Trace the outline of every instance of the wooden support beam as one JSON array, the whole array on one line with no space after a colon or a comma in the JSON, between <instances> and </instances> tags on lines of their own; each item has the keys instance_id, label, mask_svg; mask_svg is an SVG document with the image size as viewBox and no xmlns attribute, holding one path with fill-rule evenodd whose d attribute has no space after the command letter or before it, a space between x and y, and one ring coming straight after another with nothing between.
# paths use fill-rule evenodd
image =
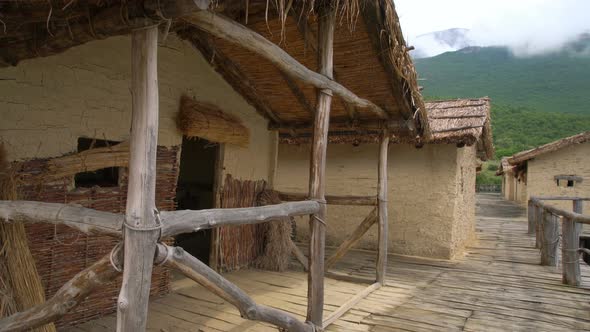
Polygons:
<instances>
[{"instance_id":1,"label":"wooden support beam","mask_svg":"<svg viewBox=\"0 0 590 332\"><path fill-rule=\"evenodd\" d=\"M342 195L325 195L326 204L333 205L342 205L365 206L377 206L377 196L364 196ZM281 200L289 202L292 201L302 201L310 198L308 194L301 193L283 192L278 192Z\"/></svg>"},{"instance_id":2,"label":"wooden support beam","mask_svg":"<svg viewBox=\"0 0 590 332\"><path fill-rule=\"evenodd\" d=\"M118 299L117 332L146 331L147 317L153 262L157 241L160 235L159 223L156 218L155 194L156 174L156 153L158 137L158 107L159 103L157 62L158 38L158 28L154 27L133 31L131 52L132 72L131 83L132 105L132 115L128 188L124 237L124 266L122 286Z\"/></svg>"},{"instance_id":3,"label":"wooden support beam","mask_svg":"<svg viewBox=\"0 0 590 332\"><path fill-rule=\"evenodd\" d=\"M413 129L411 121L401 120L386 120L376 121L372 120L366 121L355 121L354 123L346 122L330 122L329 131L338 131L363 130L381 131L387 129L390 131L394 131L397 133L407 131L408 135ZM297 124L270 125L268 130L276 130L298 134L311 134L313 131L313 123L301 123Z\"/></svg>"},{"instance_id":4,"label":"wooden support beam","mask_svg":"<svg viewBox=\"0 0 590 332\"><path fill-rule=\"evenodd\" d=\"M321 328L323 321L324 293L324 265L326 221L326 204L321 204L319 212L311 216L309 223L310 233L308 288L307 299L308 297L307 320L316 326ZM328 141L328 133L332 95L332 90L327 90L328 86L317 86L318 90L310 163L309 198L325 202L325 179L326 153ZM311 72L315 75L331 80L333 76L333 38L335 27L335 10L328 5L319 8L318 31L318 66L320 74Z\"/></svg>"},{"instance_id":5,"label":"wooden support beam","mask_svg":"<svg viewBox=\"0 0 590 332\"><path fill-rule=\"evenodd\" d=\"M7 222L40 223L48 223L65 225L87 234L94 235L107 235L115 237L121 237L121 227L124 219L123 215L114 213L99 211L78 206L58 203L49 203L29 201L0 201L0 220Z\"/></svg>"},{"instance_id":6,"label":"wooden support beam","mask_svg":"<svg viewBox=\"0 0 590 332\"><path fill-rule=\"evenodd\" d=\"M270 122L270 125L280 125L282 121L271 108L269 102L260 94L255 85L244 73L240 66L232 60L219 49L215 47L211 37L202 31L195 28L188 28L177 31L178 36L191 42L191 43L224 79L227 82L252 105L259 114Z\"/></svg>"},{"instance_id":7,"label":"wooden support beam","mask_svg":"<svg viewBox=\"0 0 590 332\"><path fill-rule=\"evenodd\" d=\"M348 300L344 303L336 310L329 315L323 323L323 329L325 329L337 320L362 300L375 291L382 287L382 283L376 282L369 286Z\"/></svg>"},{"instance_id":8,"label":"wooden support beam","mask_svg":"<svg viewBox=\"0 0 590 332\"><path fill-rule=\"evenodd\" d=\"M301 202L293 202L255 207L243 208L208 209L202 210L183 210L159 213L163 222L162 233L162 237L170 236L185 233L189 233L205 229L209 229L221 226L253 224L261 223L278 218L286 218L294 216L308 215L316 213L320 210L320 204L315 201L303 201Z\"/></svg>"},{"instance_id":9,"label":"wooden support beam","mask_svg":"<svg viewBox=\"0 0 590 332\"><path fill-rule=\"evenodd\" d=\"M78 305L89 295L93 292L107 286L119 273L111 266L110 255L105 256L89 267L75 275L71 280L66 283L55 293L53 297L44 303L37 305L22 312L17 313L5 318L0 319L0 331L6 332L11 331L26 331L46 324L57 320ZM120 263L118 251L113 256L115 265Z\"/></svg>"},{"instance_id":10,"label":"wooden support beam","mask_svg":"<svg viewBox=\"0 0 590 332\"><path fill-rule=\"evenodd\" d=\"M299 248L293 241L290 242L292 253L301 264L303 267L304 271L308 271L309 262L308 259Z\"/></svg>"},{"instance_id":11,"label":"wooden support beam","mask_svg":"<svg viewBox=\"0 0 590 332\"><path fill-rule=\"evenodd\" d=\"M312 31L308 23L307 16L301 14L304 9L299 5L295 4L291 8L289 14L293 20L297 21L297 27L300 34L304 39L305 44L306 48L307 46L317 55L317 41L313 33L309 33ZM357 118L357 113L354 106L347 102L343 99L340 100L347 113L351 124L355 122ZM334 65L333 72L334 80L339 81L339 76L338 69Z\"/></svg>"},{"instance_id":12,"label":"wooden support beam","mask_svg":"<svg viewBox=\"0 0 590 332\"><path fill-rule=\"evenodd\" d=\"M317 73L307 68L278 46L257 33L238 23L219 14L214 14L208 11L196 13L184 17L185 21L217 37L242 47L262 56L273 63L281 70L290 76L312 85L321 90L330 90L335 94L359 108L365 108L373 112L380 118L384 119L388 117L387 113L380 107L370 101L361 98L340 84L334 81L332 73L329 76L322 72ZM318 47L321 54L321 47Z\"/></svg>"},{"instance_id":13,"label":"wooden support beam","mask_svg":"<svg viewBox=\"0 0 590 332\"><path fill-rule=\"evenodd\" d=\"M284 311L255 303L246 293L214 271L205 264L187 253L181 248L166 246L159 243L157 251L164 251L168 252L164 265L176 269L233 305L238 308L242 317L246 319L266 322L274 325L286 331L301 332L311 332L315 331L314 327L310 324L302 322L292 315Z\"/></svg>"},{"instance_id":14,"label":"wooden support beam","mask_svg":"<svg viewBox=\"0 0 590 332\"><path fill-rule=\"evenodd\" d=\"M559 237L559 216L555 215L548 211L544 211L543 216L543 239L541 251L541 265L552 266L554 267L557 266L558 259Z\"/></svg>"},{"instance_id":15,"label":"wooden support beam","mask_svg":"<svg viewBox=\"0 0 590 332\"><path fill-rule=\"evenodd\" d=\"M535 220L536 218L535 227L535 248L540 249L542 248L543 224L543 209L542 207L535 203L534 205L535 209Z\"/></svg>"},{"instance_id":16,"label":"wooden support beam","mask_svg":"<svg viewBox=\"0 0 590 332\"><path fill-rule=\"evenodd\" d=\"M376 281L382 285L384 284L385 280L387 265L388 243L388 157L389 135L387 131L384 131L381 136L378 169L378 209L379 221L378 244L378 255L376 265Z\"/></svg>"},{"instance_id":17,"label":"wooden support beam","mask_svg":"<svg viewBox=\"0 0 590 332\"><path fill-rule=\"evenodd\" d=\"M528 234L535 234L536 227L535 206L532 200L530 200L529 199L527 208L528 218Z\"/></svg>"},{"instance_id":18,"label":"wooden support beam","mask_svg":"<svg viewBox=\"0 0 590 332\"><path fill-rule=\"evenodd\" d=\"M581 275L579 257L580 253L578 252L579 248L580 237L582 230L582 224L578 224L567 218L563 218L562 231L562 280L564 284L575 286L579 286L581 282Z\"/></svg>"},{"instance_id":19,"label":"wooden support beam","mask_svg":"<svg viewBox=\"0 0 590 332\"><path fill-rule=\"evenodd\" d=\"M347 239L341 243L341 244L337 249L327 260L325 264L325 269L328 270L354 246L370 228L377 220L378 213L377 208L371 209L371 211L357 227Z\"/></svg>"}]
</instances>

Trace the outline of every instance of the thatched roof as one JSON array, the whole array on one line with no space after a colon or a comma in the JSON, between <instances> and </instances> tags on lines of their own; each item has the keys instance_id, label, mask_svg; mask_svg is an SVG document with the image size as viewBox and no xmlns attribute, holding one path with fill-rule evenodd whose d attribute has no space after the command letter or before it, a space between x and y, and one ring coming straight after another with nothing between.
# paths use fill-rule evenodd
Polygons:
<instances>
[{"instance_id":1,"label":"thatched roof","mask_svg":"<svg viewBox=\"0 0 590 332\"><path fill-rule=\"evenodd\" d=\"M477 144L480 157L485 160L493 157L494 151L491 127L490 102L489 98L485 98L471 99L442 100L426 102L429 125L432 135L432 140L435 142L463 144L468 145Z\"/></svg>"},{"instance_id":2,"label":"thatched roof","mask_svg":"<svg viewBox=\"0 0 590 332\"><path fill-rule=\"evenodd\" d=\"M317 90L288 76L267 60L245 49L213 37L191 25L184 15L183 9L193 4L193 0L151 0L133 1L111 0L69 1L22 1L0 2L0 56L0 66L17 65L21 60L57 54L77 45L111 36L129 34L131 29L154 22L169 22L161 27L192 43L227 81L276 128L305 127L312 123ZM399 126L400 130L392 129L397 134L414 136L428 133L425 108L418 88L415 70L403 37L396 12L392 1L349 0L329 2L340 4L334 43L334 79L360 97L371 101L386 111L390 120L409 124L410 130ZM211 12L229 17L262 35L280 47L311 70L317 70L317 18L315 8L327 1L244 0L240 1L220 0L212 2ZM335 96L332 103L331 121L336 124L354 124L350 129L358 134L364 133L362 128L366 122L380 120L370 110L351 107Z\"/></svg>"},{"instance_id":3,"label":"thatched roof","mask_svg":"<svg viewBox=\"0 0 590 332\"><path fill-rule=\"evenodd\" d=\"M559 150L564 148L578 144L584 143L590 141L590 130L579 134L561 139L538 147L528 150L520 152L508 158L507 161L510 165L518 165L523 163L531 159L541 155Z\"/></svg>"},{"instance_id":4,"label":"thatched roof","mask_svg":"<svg viewBox=\"0 0 590 332\"><path fill-rule=\"evenodd\" d=\"M513 170L515 166L511 166L508 162L508 157L503 157L501 160L499 168L495 174L495 175L499 176L504 174L505 173L513 172Z\"/></svg>"}]
</instances>

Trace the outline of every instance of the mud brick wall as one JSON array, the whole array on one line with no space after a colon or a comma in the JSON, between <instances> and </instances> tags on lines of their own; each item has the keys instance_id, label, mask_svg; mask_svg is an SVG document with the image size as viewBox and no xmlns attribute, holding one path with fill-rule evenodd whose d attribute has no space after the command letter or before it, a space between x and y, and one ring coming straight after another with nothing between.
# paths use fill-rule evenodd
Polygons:
<instances>
[{"instance_id":1,"label":"mud brick wall","mask_svg":"<svg viewBox=\"0 0 590 332\"><path fill-rule=\"evenodd\" d=\"M26 226L29 244L45 289L47 298L51 297L59 288L76 274L110 252L118 240L105 236L89 236L65 226L57 226L46 224L34 224ZM48 159L38 159L24 162L20 171L22 183L21 188L21 199L48 202L76 204L93 209L118 213L125 213L127 189L126 169L121 169L120 187L103 188L73 188L73 178L65 178L61 181L50 183L28 183L27 178L42 171ZM76 308L56 323L58 327L78 324L116 311L116 302L121 282L120 276L106 287L91 295ZM175 196L178 173L178 147L167 148L159 146L157 156L156 204L159 210L175 210ZM151 294L156 297L165 294L169 291L170 275L168 269L156 266L152 278Z\"/></svg>"}]
</instances>

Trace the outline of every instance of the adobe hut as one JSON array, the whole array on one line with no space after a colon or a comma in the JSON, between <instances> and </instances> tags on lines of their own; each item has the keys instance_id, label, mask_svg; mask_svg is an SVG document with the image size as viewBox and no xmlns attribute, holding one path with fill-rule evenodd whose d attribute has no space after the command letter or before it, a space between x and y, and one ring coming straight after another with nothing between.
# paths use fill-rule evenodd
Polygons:
<instances>
[{"instance_id":1,"label":"adobe hut","mask_svg":"<svg viewBox=\"0 0 590 332\"><path fill-rule=\"evenodd\" d=\"M526 204L531 197L540 196L590 197L590 132L584 132L579 134L565 138L528 150L520 152L506 159L498 173L503 176L503 183L507 183L505 191L512 191L504 198ZM563 202L554 202L564 208L572 209L571 205Z\"/></svg>"},{"instance_id":2,"label":"adobe hut","mask_svg":"<svg viewBox=\"0 0 590 332\"><path fill-rule=\"evenodd\" d=\"M490 122L490 101L486 98L474 99L444 100L426 103L430 128L433 134L433 142L426 144L420 141L393 137L389 150L389 164L388 168L389 248L393 253L450 259L458 254L474 236L475 218L475 178L478 161L493 157L493 149ZM326 176L328 194L370 195L375 189L375 176L372 165L376 162L378 155L378 145L372 141L349 132L335 136L328 149ZM299 139L300 145L288 145L295 141L287 132L280 136L284 144L279 145L279 162L276 186L281 192L304 192L307 178L306 165L309 159L309 146ZM376 231L370 229L362 239L356 224L365 217L371 208L338 206L327 210L329 218L341 222L328 225L327 245L338 246L344 243L366 249L375 249ZM304 222L297 222L297 240L306 241L309 233Z\"/></svg>"},{"instance_id":3,"label":"adobe hut","mask_svg":"<svg viewBox=\"0 0 590 332\"><path fill-rule=\"evenodd\" d=\"M290 331L314 331L335 319L384 282L387 253L387 197L385 172L390 134L410 139L427 140L431 137L414 70L392 1L267 1L145 0L131 1L7 2L0 4L3 32L0 36L1 137L9 162L1 177L17 187L18 195L3 195L0 205L1 225L25 225L21 233L11 231L24 246L14 254L30 251L36 264L24 276L39 279L48 300L12 306L0 323L0 330L22 330L52 322L60 326L73 324L117 310L117 331L145 331L148 295L168 292L170 267L181 272L236 306L244 318L265 321ZM329 128L343 128L364 137L366 130L379 137L382 152L374 165L376 191L360 200L374 201L381 236L378 247L375 283L324 321L323 316L324 245L326 226L332 222L325 214L325 155ZM283 310L256 305L244 292L217 273L247 267L266 253L268 221L283 222L297 215L307 215L311 226L308 258L292 248L309 272L308 314L305 323ZM308 193L300 202L280 203L267 192L276 183L277 130L313 132ZM11 280L3 280L11 292Z\"/></svg>"}]
</instances>

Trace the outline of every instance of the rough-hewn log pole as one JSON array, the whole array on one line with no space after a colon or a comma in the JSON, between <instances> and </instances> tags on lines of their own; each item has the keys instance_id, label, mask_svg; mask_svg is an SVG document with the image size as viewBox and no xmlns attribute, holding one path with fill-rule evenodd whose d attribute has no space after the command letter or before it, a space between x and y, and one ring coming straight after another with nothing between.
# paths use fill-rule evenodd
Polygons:
<instances>
[{"instance_id":1,"label":"rough-hewn log pole","mask_svg":"<svg viewBox=\"0 0 590 332\"><path fill-rule=\"evenodd\" d=\"M265 306L256 304L246 293L214 271L205 264L187 253L181 248L170 247L162 245L158 245L159 249L164 248L170 252L167 256L165 265L180 271L188 277L194 280L206 288L238 308L242 316L247 319L266 322L272 324L288 331L299 332L311 332L315 330L313 326L300 321L295 317L284 311Z\"/></svg>"},{"instance_id":2,"label":"rough-hewn log pole","mask_svg":"<svg viewBox=\"0 0 590 332\"><path fill-rule=\"evenodd\" d=\"M535 248L540 249L542 248L542 243L543 243L542 239L543 235L543 208L537 204L535 202L534 206L535 210L535 220L536 218L535 227Z\"/></svg>"},{"instance_id":3,"label":"rough-hewn log pole","mask_svg":"<svg viewBox=\"0 0 590 332\"><path fill-rule=\"evenodd\" d=\"M330 268L341 258L355 245L377 220L378 213L376 208L374 208L357 227L353 232L337 249L328 259L325 265L325 269L327 270Z\"/></svg>"},{"instance_id":4,"label":"rough-hewn log pole","mask_svg":"<svg viewBox=\"0 0 590 332\"><path fill-rule=\"evenodd\" d=\"M303 253L299 247L292 241L290 241L291 249L292 253L295 257L300 263L303 267L304 271L308 271L309 262L308 259Z\"/></svg>"},{"instance_id":5,"label":"rough-hewn log pole","mask_svg":"<svg viewBox=\"0 0 590 332\"><path fill-rule=\"evenodd\" d=\"M0 201L0 221L9 222L38 223L48 223L65 225L87 234L98 235L107 235L117 237L121 237L121 228L124 216L120 214L105 212L73 205L57 203L49 203L29 201Z\"/></svg>"},{"instance_id":6,"label":"rough-hewn log pole","mask_svg":"<svg viewBox=\"0 0 590 332\"><path fill-rule=\"evenodd\" d=\"M579 240L582 229L581 224L578 224L567 218L563 218L562 231L562 279L563 283L574 286L579 286L581 281L581 276L579 258L580 253L578 252L579 246Z\"/></svg>"},{"instance_id":7,"label":"rough-hewn log pole","mask_svg":"<svg viewBox=\"0 0 590 332\"><path fill-rule=\"evenodd\" d=\"M543 216L543 240L541 252L541 265L552 266L557 266L558 258L559 236L559 216L553 214L547 211L544 211Z\"/></svg>"},{"instance_id":8,"label":"rough-hewn log pole","mask_svg":"<svg viewBox=\"0 0 590 332\"><path fill-rule=\"evenodd\" d=\"M332 72L328 75L324 72L317 73L309 69L297 61L285 51L259 34L238 23L219 14L208 11L194 13L184 17L185 21L217 37L242 47L262 56L274 64L285 73L292 77L314 86L319 89L328 89L346 101L360 108L365 108L370 110L383 119L387 118L387 113L381 108L375 104L367 100L361 98L340 84L334 81ZM322 49L318 46L319 57L322 57ZM320 35L318 42L322 43Z\"/></svg>"},{"instance_id":9,"label":"rough-hewn log pole","mask_svg":"<svg viewBox=\"0 0 590 332\"><path fill-rule=\"evenodd\" d=\"M377 196L354 196L350 195L348 196L342 195L325 195L326 204L337 205L369 206L377 206ZM300 201L308 199L308 194L302 193L279 192L279 196L282 201Z\"/></svg>"},{"instance_id":10,"label":"rough-hewn log pole","mask_svg":"<svg viewBox=\"0 0 590 332\"><path fill-rule=\"evenodd\" d=\"M535 206L533 201L529 199L527 208L528 216L528 234L535 234L536 228L536 227Z\"/></svg>"},{"instance_id":11,"label":"rough-hewn log pole","mask_svg":"<svg viewBox=\"0 0 590 332\"><path fill-rule=\"evenodd\" d=\"M375 283L367 287L363 290L348 300L343 304L336 310L330 314L328 318L323 322L323 328L326 329L329 325L333 323L359 302L373 292L381 288L382 284L376 281Z\"/></svg>"},{"instance_id":12,"label":"rough-hewn log pole","mask_svg":"<svg viewBox=\"0 0 590 332\"><path fill-rule=\"evenodd\" d=\"M309 221L310 235L308 286L308 293L307 320L316 326L321 327L323 322L324 290L324 274L326 205L322 204L318 213L311 216ZM332 97L332 91L322 87L318 91L310 163L309 198L325 202L325 172L330 112ZM333 74L333 37L335 26L335 12L328 4L321 7L318 13L318 66L320 74L332 80Z\"/></svg>"},{"instance_id":13,"label":"rough-hewn log pole","mask_svg":"<svg viewBox=\"0 0 590 332\"><path fill-rule=\"evenodd\" d=\"M98 261L89 267L80 272L60 288L51 299L44 303L0 320L0 331L4 332L13 331L27 331L33 328L55 321L82 302L88 295L102 287L104 287L119 274L113 267L110 262L109 254ZM118 255L114 254L115 260Z\"/></svg>"},{"instance_id":14,"label":"rough-hewn log pole","mask_svg":"<svg viewBox=\"0 0 590 332\"><path fill-rule=\"evenodd\" d=\"M376 265L376 281L382 285L384 285L387 266L388 238L388 166L388 157L389 135L387 131L384 131L381 135L378 170L378 211L379 221L378 244L378 255Z\"/></svg>"},{"instance_id":15,"label":"rough-hewn log pole","mask_svg":"<svg viewBox=\"0 0 590 332\"><path fill-rule=\"evenodd\" d=\"M221 226L253 224L266 222L272 219L306 215L317 213L320 209L320 204L315 201L301 201L256 207L242 208L233 208L202 210L184 210L169 212L161 212L161 217L163 222L162 237L193 232L200 230L213 228Z\"/></svg>"},{"instance_id":16,"label":"rough-hewn log pole","mask_svg":"<svg viewBox=\"0 0 590 332\"><path fill-rule=\"evenodd\" d=\"M158 131L158 107L159 103L157 71L158 28L154 27L133 31L132 36L132 76L131 81L132 103L132 117L128 190L127 201L124 252L124 268L122 285L118 300L117 331L145 331L147 322L148 303L150 291L152 270L156 244L160 234L156 217L155 197L156 169L156 155Z\"/></svg>"}]
</instances>

